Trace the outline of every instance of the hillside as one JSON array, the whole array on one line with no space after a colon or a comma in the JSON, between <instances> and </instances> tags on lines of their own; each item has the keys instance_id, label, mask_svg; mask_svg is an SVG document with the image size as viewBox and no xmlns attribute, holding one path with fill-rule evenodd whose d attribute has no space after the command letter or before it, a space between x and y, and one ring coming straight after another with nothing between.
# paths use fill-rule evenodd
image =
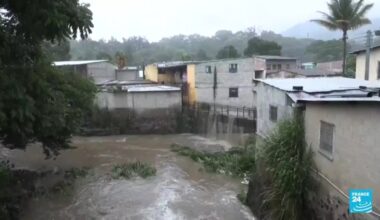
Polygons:
<instances>
[{"instance_id":1,"label":"hillside","mask_svg":"<svg viewBox=\"0 0 380 220\"><path fill-rule=\"evenodd\" d=\"M341 38L341 33L338 31L330 31L323 27L315 23L309 21L307 22L301 23L296 25L281 33L283 36L301 38L308 38L324 40L338 39ZM375 18L373 19L372 20L372 24L364 26L354 31L350 31L349 33L349 37L354 38L356 38L364 35L367 30L376 30L380 29L380 18Z\"/></svg>"},{"instance_id":2,"label":"hillside","mask_svg":"<svg viewBox=\"0 0 380 220\"><path fill-rule=\"evenodd\" d=\"M140 37L133 37L119 41L112 39L108 41L101 40L97 41L92 40L78 41L71 41L71 49L70 51L71 59L106 59L113 60L116 54L122 55L126 57L129 65L140 65L153 62L179 60L200 60L215 59L217 52L225 46L230 45L234 46L242 57L244 49L247 47L248 40L253 37L260 37L263 39L276 42L282 46L282 55L300 58L303 61L310 61L311 55L306 53L306 48L315 40L307 39L298 39L291 37L285 37L270 31L264 31L260 34L256 33L254 29L248 29L244 31L233 32L226 30L217 31L214 36L208 37L196 34L190 35L178 35L162 39L157 42L150 42L144 38Z\"/></svg>"}]
</instances>

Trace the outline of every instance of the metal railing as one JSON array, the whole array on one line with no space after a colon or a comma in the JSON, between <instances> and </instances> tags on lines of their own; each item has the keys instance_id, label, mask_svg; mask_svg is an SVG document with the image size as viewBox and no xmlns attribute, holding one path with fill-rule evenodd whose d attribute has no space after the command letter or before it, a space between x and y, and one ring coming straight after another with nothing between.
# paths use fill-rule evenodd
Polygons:
<instances>
[{"instance_id":1,"label":"metal railing","mask_svg":"<svg viewBox=\"0 0 380 220\"><path fill-rule=\"evenodd\" d=\"M256 108L241 107L225 105L220 104L200 103L199 102L189 106L188 107L196 109L199 111L215 114L223 115L228 116L239 118L243 118L255 120L257 116L257 113Z\"/></svg>"}]
</instances>

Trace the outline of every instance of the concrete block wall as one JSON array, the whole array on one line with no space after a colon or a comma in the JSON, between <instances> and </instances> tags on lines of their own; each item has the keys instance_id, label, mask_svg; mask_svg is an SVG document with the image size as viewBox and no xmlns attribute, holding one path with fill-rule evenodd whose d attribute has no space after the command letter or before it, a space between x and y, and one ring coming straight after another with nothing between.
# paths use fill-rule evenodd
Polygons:
<instances>
[{"instance_id":1,"label":"concrete block wall","mask_svg":"<svg viewBox=\"0 0 380 220\"><path fill-rule=\"evenodd\" d=\"M257 133L262 136L266 136L276 127L277 123L283 120L291 118L293 115L293 108L289 105L287 105L287 97L286 92L280 90L260 82L259 82L256 88L257 94ZM269 113L271 105L277 108L277 122L270 121L270 113Z\"/></svg>"},{"instance_id":2,"label":"concrete block wall","mask_svg":"<svg viewBox=\"0 0 380 220\"><path fill-rule=\"evenodd\" d=\"M217 104L234 106L245 107L253 107L253 101L252 80L254 76L254 72L255 66L254 59L250 58L244 58L240 59L233 59L213 61L197 64L195 70L195 85L197 102L200 102L212 104L214 101L213 93L214 77L214 69L216 66L217 72L217 86L215 103ZM238 88L239 97L229 97L229 88ZM229 73L229 64L238 64L238 69L236 73ZM206 73L206 66L211 66L211 73Z\"/></svg>"}]
</instances>

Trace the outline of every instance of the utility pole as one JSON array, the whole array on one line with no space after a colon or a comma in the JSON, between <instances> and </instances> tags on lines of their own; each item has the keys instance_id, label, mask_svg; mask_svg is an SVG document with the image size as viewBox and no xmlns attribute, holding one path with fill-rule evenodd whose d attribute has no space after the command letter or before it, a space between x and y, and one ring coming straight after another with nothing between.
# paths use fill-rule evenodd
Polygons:
<instances>
[{"instance_id":1,"label":"utility pole","mask_svg":"<svg viewBox=\"0 0 380 220\"><path fill-rule=\"evenodd\" d=\"M372 40L372 33L369 29L367 32L366 41L366 52L365 69L365 80L369 80L369 76L370 60L370 56Z\"/></svg>"}]
</instances>

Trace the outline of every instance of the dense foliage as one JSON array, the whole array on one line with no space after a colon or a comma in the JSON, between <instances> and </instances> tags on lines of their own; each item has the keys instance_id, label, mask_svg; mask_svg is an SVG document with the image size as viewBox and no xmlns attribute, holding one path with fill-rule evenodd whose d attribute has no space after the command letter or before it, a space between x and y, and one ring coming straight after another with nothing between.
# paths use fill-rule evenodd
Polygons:
<instances>
[{"instance_id":1,"label":"dense foliage","mask_svg":"<svg viewBox=\"0 0 380 220\"><path fill-rule=\"evenodd\" d=\"M233 58L237 58L241 56L239 54L235 47L231 46L233 45L229 45L224 47L220 50L219 50L216 56L217 59L222 59Z\"/></svg>"},{"instance_id":2,"label":"dense foliage","mask_svg":"<svg viewBox=\"0 0 380 220\"><path fill-rule=\"evenodd\" d=\"M281 52L282 48L280 45L273 41L269 41L261 39L257 37L254 37L248 41L248 45L247 47L244 51L244 55L250 57L248 56L257 55L281 55Z\"/></svg>"},{"instance_id":3,"label":"dense foliage","mask_svg":"<svg viewBox=\"0 0 380 220\"><path fill-rule=\"evenodd\" d=\"M112 169L112 177L117 179L118 178L130 179L134 177L138 176L142 178L146 178L150 176L154 176L156 173L156 168L147 163L139 162L141 161L137 161L135 162L122 164L114 165Z\"/></svg>"},{"instance_id":4,"label":"dense foliage","mask_svg":"<svg viewBox=\"0 0 380 220\"><path fill-rule=\"evenodd\" d=\"M61 42L68 38L75 38L78 34L85 39L91 31L92 25L92 14L87 5L80 5L77 0L64 0L60 1L48 0L33 0L22 1L0 0L0 88L1 92L0 97L0 138L4 145L11 148L25 148L28 143L38 141L42 143L46 154L57 153L59 149L67 147L69 137L79 127L82 117L92 103L95 90L93 84L82 79L72 74L60 72L52 67L50 60L44 53L41 44L47 41L53 42Z\"/></svg>"},{"instance_id":5,"label":"dense foliage","mask_svg":"<svg viewBox=\"0 0 380 220\"><path fill-rule=\"evenodd\" d=\"M240 177L245 177L249 175L255 166L255 153L254 149L255 145L255 139L251 138L246 143L244 148L240 147L232 148L231 150L224 152L211 153L203 152L194 149L190 147L173 144L171 147L171 151L178 153L180 155L189 157L194 161L202 163L207 171L214 172Z\"/></svg>"},{"instance_id":6,"label":"dense foliage","mask_svg":"<svg viewBox=\"0 0 380 220\"><path fill-rule=\"evenodd\" d=\"M311 61L311 55L304 52L306 47L316 40L308 39L299 39L288 37L284 37L269 31L264 31L259 34L252 28L243 31L233 32L224 30L218 31L211 37L202 36L197 34L189 35L179 35L168 38L164 38L157 42L150 42L144 38L140 37L133 37L121 40L111 39L109 41L101 40L97 41L93 40L75 41L71 41L71 55L73 59L104 59L115 60L115 54L119 52L123 53L127 58L127 65L139 65L161 61L180 60L186 59L199 60L215 59L218 52L223 48L230 45L234 47L241 56L248 45L248 41L254 37L258 37L269 41L273 41L282 47L282 55L286 56L297 57L304 61Z\"/></svg>"},{"instance_id":7,"label":"dense foliage","mask_svg":"<svg viewBox=\"0 0 380 220\"><path fill-rule=\"evenodd\" d=\"M286 220L290 219L297 220L305 219L307 193L310 188L311 156L311 150L308 150L304 139L304 129L302 119L294 119L281 122L272 134L268 137L264 139L261 148L261 152L258 160L261 165L261 169L256 172L253 178L267 178L265 187L261 196L263 201L262 207L266 208L265 215L268 219L279 220Z\"/></svg>"},{"instance_id":8,"label":"dense foliage","mask_svg":"<svg viewBox=\"0 0 380 220\"><path fill-rule=\"evenodd\" d=\"M330 40L328 41L316 41L311 44L306 48L306 52L312 54L313 56L313 61L316 62L325 62L333 60L342 60L343 53L342 49L343 45L342 41L338 40Z\"/></svg>"}]
</instances>

